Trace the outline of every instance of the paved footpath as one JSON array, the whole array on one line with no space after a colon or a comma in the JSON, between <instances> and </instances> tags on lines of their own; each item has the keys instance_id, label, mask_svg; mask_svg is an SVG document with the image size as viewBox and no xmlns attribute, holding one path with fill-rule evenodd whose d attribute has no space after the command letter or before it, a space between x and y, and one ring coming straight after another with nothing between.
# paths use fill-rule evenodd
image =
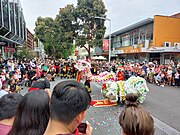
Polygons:
<instances>
[{"instance_id":1,"label":"paved footpath","mask_svg":"<svg viewBox=\"0 0 180 135\"><path fill-rule=\"evenodd\" d=\"M176 88L167 87L164 88L156 86L157 85L148 84L148 88L152 89L148 94L145 102L143 105L151 114L153 116L155 124L155 135L180 135L180 117L178 117L180 114L180 106L178 106L180 102L180 97L178 94L179 92L180 94L180 89ZM123 108L123 107L119 106L109 107L98 107L100 108L95 107L91 107L87 110L87 114L84 121L87 121L92 125L93 129L93 135L121 135L121 130L118 121L118 117L121 112ZM91 95L92 99L103 99L101 92L100 94L101 84L91 82L92 91ZM177 105L173 107L176 109L167 109L167 111L164 111L164 109L161 103L162 100L167 107L167 108L172 105ZM56 81L52 82L51 83L51 90L58 82L62 81L64 81L59 78L56 78ZM173 90L177 92L178 91L178 93L168 95L168 91L169 89ZM167 101L163 101L162 99L168 99L166 98L170 96L175 96L173 97L169 97L171 102ZM27 92L27 88L23 88L25 89L20 93L24 94ZM174 125L168 123L172 123L170 122L174 121ZM158 108L158 104L162 107ZM171 116L176 116L177 118L173 117ZM162 94L163 91L165 95ZM157 103L157 101L156 100L160 101ZM171 114L170 116L167 114ZM173 125L173 127L171 126L169 125ZM176 103L173 102L178 102ZM170 117L168 118L165 117Z\"/></svg>"}]
</instances>

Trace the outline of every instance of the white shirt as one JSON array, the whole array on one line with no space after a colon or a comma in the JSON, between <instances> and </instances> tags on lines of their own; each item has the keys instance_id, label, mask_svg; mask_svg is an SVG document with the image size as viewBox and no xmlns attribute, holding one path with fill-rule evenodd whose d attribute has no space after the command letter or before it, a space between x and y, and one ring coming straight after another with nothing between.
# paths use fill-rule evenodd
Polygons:
<instances>
[{"instance_id":1,"label":"white shirt","mask_svg":"<svg viewBox=\"0 0 180 135\"><path fill-rule=\"evenodd\" d=\"M172 70L169 70L167 71L168 77L172 77Z\"/></svg>"},{"instance_id":2,"label":"white shirt","mask_svg":"<svg viewBox=\"0 0 180 135\"><path fill-rule=\"evenodd\" d=\"M0 90L0 98L5 95L9 93L8 92L4 90Z\"/></svg>"}]
</instances>

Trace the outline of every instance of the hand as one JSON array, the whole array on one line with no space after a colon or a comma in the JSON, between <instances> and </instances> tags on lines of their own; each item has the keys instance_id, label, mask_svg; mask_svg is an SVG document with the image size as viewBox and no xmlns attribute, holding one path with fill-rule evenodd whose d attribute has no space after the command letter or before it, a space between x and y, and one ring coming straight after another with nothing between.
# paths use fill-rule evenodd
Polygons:
<instances>
[{"instance_id":1,"label":"hand","mask_svg":"<svg viewBox=\"0 0 180 135\"><path fill-rule=\"evenodd\" d=\"M87 124L86 133L85 134L81 133L78 134L80 135L92 135L92 128L89 122L87 120L86 123Z\"/></svg>"}]
</instances>

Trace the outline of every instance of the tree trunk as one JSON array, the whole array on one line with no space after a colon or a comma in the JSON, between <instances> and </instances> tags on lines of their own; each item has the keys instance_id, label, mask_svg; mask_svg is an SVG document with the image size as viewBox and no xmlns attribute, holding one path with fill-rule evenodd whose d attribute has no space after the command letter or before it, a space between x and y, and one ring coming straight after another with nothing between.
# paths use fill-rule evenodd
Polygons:
<instances>
[{"instance_id":1,"label":"tree trunk","mask_svg":"<svg viewBox=\"0 0 180 135\"><path fill-rule=\"evenodd\" d=\"M88 59L92 60L91 59L90 48L90 45L88 45Z\"/></svg>"},{"instance_id":2,"label":"tree trunk","mask_svg":"<svg viewBox=\"0 0 180 135\"><path fill-rule=\"evenodd\" d=\"M90 59L91 54L90 53L90 46L88 44L88 49L84 44L83 48L84 47L88 53L88 58Z\"/></svg>"}]
</instances>

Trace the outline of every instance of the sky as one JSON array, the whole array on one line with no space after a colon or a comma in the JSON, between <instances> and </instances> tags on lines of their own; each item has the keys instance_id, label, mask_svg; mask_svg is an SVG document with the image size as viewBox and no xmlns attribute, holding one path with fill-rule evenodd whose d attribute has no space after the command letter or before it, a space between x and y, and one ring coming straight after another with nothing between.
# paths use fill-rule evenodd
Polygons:
<instances>
[{"instance_id":1,"label":"sky","mask_svg":"<svg viewBox=\"0 0 180 135\"><path fill-rule=\"evenodd\" d=\"M117 31L130 25L140 21L144 19L151 18L155 15L162 15L167 16L172 15L178 13L180 13L180 0L103 0L105 4L106 9L108 10L106 14L107 18L111 20L111 33ZM64 7L68 4L72 4L77 5L77 0L20 0L24 15L27 28L33 33L34 33L35 23L36 20L39 16L44 17L51 17L55 18L55 17L58 13L59 9ZM107 28L106 33L106 34L110 34L110 28L109 30L110 24L107 20L105 24Z\"/></svg>"}]
</instances>

